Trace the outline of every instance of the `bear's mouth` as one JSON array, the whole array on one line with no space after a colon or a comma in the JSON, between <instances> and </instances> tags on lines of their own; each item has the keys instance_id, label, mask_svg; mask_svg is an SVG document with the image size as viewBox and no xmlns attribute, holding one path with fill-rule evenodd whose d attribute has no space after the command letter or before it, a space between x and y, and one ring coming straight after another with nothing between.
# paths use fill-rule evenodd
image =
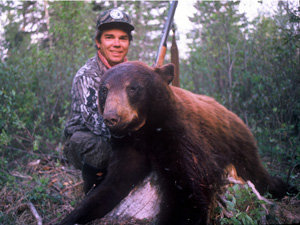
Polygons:
<instances>
[{"instance_id":1,"label":"bear's mouth","mask_svg":"<svg viewBox=\"0 0 300 225\"><path fill-rule=\"evenodd\" d=\"M106 123L107 128L110 130L111 134L115 137L122 137L128 134L133 133L137 131L144 126L146 121L145 120L141 120L135 119L135 120L128 122L121 122L116 125L111 125Z\"/></svg>"}]
</instances>

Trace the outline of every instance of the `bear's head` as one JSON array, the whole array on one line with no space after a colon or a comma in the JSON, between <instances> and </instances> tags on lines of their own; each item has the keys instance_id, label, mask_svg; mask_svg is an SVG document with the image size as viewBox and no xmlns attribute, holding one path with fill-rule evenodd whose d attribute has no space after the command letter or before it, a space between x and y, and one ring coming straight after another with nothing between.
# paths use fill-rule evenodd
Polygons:
<instances>
[{"instance_id":1,"label":"bear's head","mask_svg":"<svg viewBox=\"0 0 300 225\"><path fill-rule=\"evenodd\" d=\"M116 135L123 135L127 133L133 132L138 130L145 125L148 119L149 113L152 113L151 118L158 116L154 112L158 107L162 111L171 95L168 86L173 79L174 73L174 68L173 64L168 64L162 67L155 67L153 68L144 63L135 61L136 62L130 62L122 63L108 70L104 75L101 81L98 94L99 98L99 110L103 117L105 123L112 133Z\"/></svg>"}]
</instances>

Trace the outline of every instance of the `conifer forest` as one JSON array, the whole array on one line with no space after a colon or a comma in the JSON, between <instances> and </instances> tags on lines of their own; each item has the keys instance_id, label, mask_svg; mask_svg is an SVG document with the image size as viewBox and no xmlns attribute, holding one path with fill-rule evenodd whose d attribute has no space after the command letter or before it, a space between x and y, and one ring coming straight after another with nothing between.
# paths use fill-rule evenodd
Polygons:
<instances>
[{"instance_id":1,"label":"conifer forest","mask_svg":"<svg viewBox=\"0 0 300 225\"><path fill-rule=\"evenodd\" d=\"M116 6L130 15L135 28L128 56L128 60L140 60L151 66L155 60L165 19L170 5L170 1L44 1L0 1L0 182L0 224L10 225L37 224L54 224L83 198L81 173L72 167L63 155L64 139L64 126L70 114L72 80L77 71L96 53L94 40L96 19L100 12ZM264 165L271 174L278 177L300 189L300 7L298 1L272 1L272 7L268 11L262 10L251 18L239 10L240 1L199 1L193 0L194 11L188 16L191 30L183 35L178 25L178 20L174 22L175 37L178 43L185 40L184 50L179 47L180 88L213 97L240 117L254 134ZM255 197L248 186L241 188L234 186L227 191L227 214L222 213L222 209L216 208L215 224L296 224L300 222L300 195L285 198L275 206L267 206L268 210L260 210L265 203ZM173 34L171 30L168 41L168 49L164 64L170 62L170 48Z\"/></svg>"}]
</instances>

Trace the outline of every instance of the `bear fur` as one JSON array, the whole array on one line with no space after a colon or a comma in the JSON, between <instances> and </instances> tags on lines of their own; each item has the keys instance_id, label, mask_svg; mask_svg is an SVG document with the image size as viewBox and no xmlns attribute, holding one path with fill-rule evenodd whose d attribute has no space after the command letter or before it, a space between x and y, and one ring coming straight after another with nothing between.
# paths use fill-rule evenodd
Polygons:
<instances>
[{"instance_id":1,"label":"bear fur","mask_svg":"<svg viewBox=\"0 0 300 225\"><path fill-rule=\"evenodd\" d=\"M259 157L255 140L251 132L238 116L221 105L212 98L201 95L197 95L177 87L169 86L174 76L174 66L170 64L160 67L152 68L141 62L127 62L118 65L107 71L101 81L99 92L99 110L112 134L112 154L104 181L90 192L80 204L60 224L66 224L85 223L104 216L110 211L140 182L152 171L156 171L159 177L163 194L158 224L209 224L210 215L216 195L224 183L226 176L226 168L232 165L243 180L250 180L261 194L269 191L274 198L282 198L289 187L279 179L271 177L264 168Z\"/></svg>"}]
</instances>

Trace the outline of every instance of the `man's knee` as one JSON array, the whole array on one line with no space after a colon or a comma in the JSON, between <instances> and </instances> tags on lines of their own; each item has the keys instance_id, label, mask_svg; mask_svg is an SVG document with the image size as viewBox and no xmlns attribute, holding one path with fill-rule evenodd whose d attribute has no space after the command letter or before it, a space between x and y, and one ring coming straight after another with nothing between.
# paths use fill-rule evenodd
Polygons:
<instances>
[{"instance_id":1,"label":"man's knee","mask_svg":"<svg viewBox=\"0 0 300 225\"><path fill-rule=\"evenodd\" d=\"M82 170L84 162L94 167L99 168L106 168L107 166L110 155L111 147L106 139L100 136L95 135L90 132L76 131L70 138L66 143L64 150L65 155L73 166L78 169Z\"/></svg>"}]
</instances>

